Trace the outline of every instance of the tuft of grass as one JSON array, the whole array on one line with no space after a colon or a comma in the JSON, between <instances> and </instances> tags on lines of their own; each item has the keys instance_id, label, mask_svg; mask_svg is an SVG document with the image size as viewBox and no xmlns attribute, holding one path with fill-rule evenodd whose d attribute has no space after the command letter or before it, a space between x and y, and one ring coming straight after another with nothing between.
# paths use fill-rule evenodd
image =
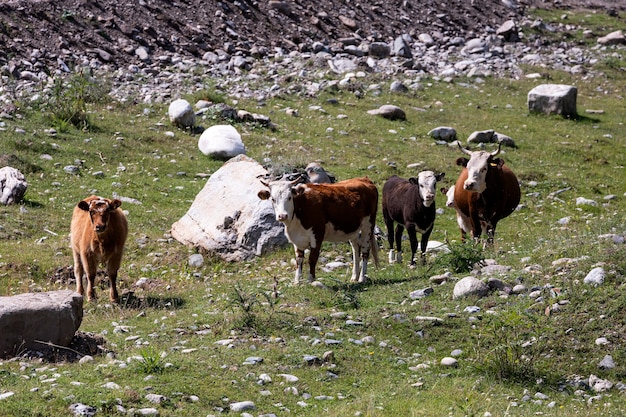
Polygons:
<instances>
[{"instance_id":1,"label":"tuft of grass","mask_svg":"<svg viewBox=\"0 0 626 417\"><path fill-rule=\"evenodd\" d=\"M88 130L93 127L89 116L88 105L96 103L102 104L107 100L108 88L106 84L95 79L88 74L83 72L79 72L71 76L55 78L51 90L50 100L43 104L47 120L59 133L67 133L72 126L82 130Z\"/></svg>"},{"instance_id":2,"label":"tuft of grass","mask_svg":"<svg viewBox=\"0 0 626 417\"><path fill-rule=\"evenodd\" d=\"M485 257L481 246L471 241L467 241L464 243L454 243L448 242L449 252L439 255L436 259L435 264L438 266L448 268L451 272L458 273L463 273L471 271L476 265L484 261Z\"/></svg>"},{"instance_id":3,"label":"tuft of grass","mask_svg":"<svg viewBox=\"0 0 626 417\"><path fill-rule=\"evenodd\" d=\"M160 353L156 349L152 347L146 347L141 349L139 353L141 358L142 359L135 362L137 370L144 374L150 374L150 375L162 373L165 369L165 365Z\"/></svg>"}]
</instances>

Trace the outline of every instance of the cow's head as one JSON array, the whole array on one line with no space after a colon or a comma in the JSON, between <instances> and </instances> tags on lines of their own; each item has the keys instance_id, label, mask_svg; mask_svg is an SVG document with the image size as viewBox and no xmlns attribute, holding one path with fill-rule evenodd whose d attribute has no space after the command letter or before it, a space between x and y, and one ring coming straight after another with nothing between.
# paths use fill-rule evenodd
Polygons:
<instances>
[{"instance_id":1,"label":"cow's head","mask_svg":"<svg viewBox=\"0 0 626 417\"><path fill-rule=\"evenodd\" d=\"M270 200L272 204L276 217L276 220L280 222L285 222L293 218L294 212L294 197L304 191L304 186L297 184L302 181L300 177L295 180L291 181L282 180L267 182L261 180L261 183L269 189L258 191L258 197L263 200Z\"/></svg>"},{"instance_id":2,"label":"cow's head","mask_svg":"<svg viewBox=\"0 0 626 417\"><path fill-rule=\"evenodd\" d=\"M454 199L455 185L453 185L449 188L445 187L443 187L439 190L446 196L446 206L449 207L454 207L455 205Z\"/></svg>"},{"instance_id":3,"label":"cow's head","mask_svg":"<svg viewBox=\"0 0 626 417\"><path fill-rule=\"evenodd\" d=\"M99 234L104 233L107 227L111 213L121 206L122 202L118 199L108 199L99 197L94 199L89 199L80 201L77 206L80 209L88 212L95 232Z\"/></svg>"},{"instance_id":4,"label":"cow's head","mask_svg":"<svg viewBox=\"0 0 626 417\"><path fill-rule=\"evenodd\" d=\"M436 174L432 171L423 171L419 173L417 178L409 178L409 182L417 186L418 186L419 194L422 200L425 207L430 207L433 202L434 202L436 194L436 183L442 179L445 175L445 173Z\"/></svg>"},{"instance_id":5,"label":"cow's head","mask_svg":"<svg viewBox=\"0 0 626 417\"><path fill-rule=\"evenodd\" d=\"M468 175L462 187L467 191L481 193L487 188L486 177L489 170L495 168L500 168L504 163L503 159L497 158L494 157L499 154L501 144L499 144L498 149L490 153L485 151L470 151L464 148L459 143L459 147L462 152L470 156L470 158L458 158L456 162L457 165L463 166L468 170Z\"/></svg>"}]
</instances>

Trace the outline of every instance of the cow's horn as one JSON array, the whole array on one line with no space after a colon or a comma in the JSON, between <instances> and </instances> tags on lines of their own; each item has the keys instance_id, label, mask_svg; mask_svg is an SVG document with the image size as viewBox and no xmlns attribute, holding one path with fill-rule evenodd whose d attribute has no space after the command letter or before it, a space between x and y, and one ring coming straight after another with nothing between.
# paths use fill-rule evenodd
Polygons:
<instances>
[{"instance_id":1,"label":"cow's horn","mask_svg":"<svg viewBox=\"0 0 626 417\"><path fill-rule=\"evenodd\" d=\"M462 147L461 143L459 142L457 142L459 148L463 153L471 156L471 152L468 150Z\"/></svg>"},{"instance_id":2,"label":"cow's horn","mask_svg":"<svg viewBox=\"0 0 626 417\"><path fill-rule=\"evenodd\" d=\"M498 145L498 149L492 152L491 155L491 156L495 156L499 154L501 149L501 144L503 143L499 142Z\"/></svg>"}]
</instances>

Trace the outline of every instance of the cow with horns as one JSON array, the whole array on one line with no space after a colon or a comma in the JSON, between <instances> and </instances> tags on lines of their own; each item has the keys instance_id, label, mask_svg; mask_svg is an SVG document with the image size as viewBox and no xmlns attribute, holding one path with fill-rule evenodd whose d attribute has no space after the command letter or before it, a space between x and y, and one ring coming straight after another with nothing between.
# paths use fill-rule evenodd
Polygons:
<instances>
[{"instance_id":1,"label":"cow with horns","mask_svg":"<svg viewBox=\"0 0 626 417\"><path fill-rule=\"evenodd\" d=\"M436 213L435 203L436 189L436 183L444 177L445 173L436 174L432 171L421 171L416 178L406 179L393 175L384 183L383 190L382 213L387 229L388 242L390 247L389 258L390 263L402 262L402 252L401 241L405 227L409 237L411 249L411 256L410 265L414 266L418 243L417 238L417 231L421 234L420 248L421 252L420 262L425 264L425 254L429 238L433 229ZM397 251L394 251L394 236ZM394 235L394 222L397 223Z\"/></svg>"},{"instance_id":2,"label":"cow with horns","mask_svg":"<svg viewBox=\"0 0 626 417\"><path fill-rule=\"evenodd\" d=\"M466 225L464 228L459 221L462 239L465 240L466 230L470 230L475 240L479 240L483 232L487 235L487 244L493 244L497 223L502 219L510 215L519 204L521 195L519 183L514 173L504 164L504 159L494 157L500 153L501 143L494 152L479 151L470 151L464 148L459 143L459 149L470 158L461 157L456 160L456 164L463 167L455 185L454 196L454 205L459 214L457 217L463 218Z\"/></svg>"},{"instance_id":3,"label":"cow with horns","mask_svg":"<svg viewBox=\"0 0 626 417\"><path fill-rule=\"evenodd\" d=\"M301 281L305 249L310 249L308 282L315 281L315 269L323 241L338 242L350 242L353 253L353 265L351 281L365 282L367 278L367 263L371 251L376 265L378 265L378 247L374 234L374 230L378 204L378 189L368 177L350 179L330 184L302 184L300 177L292 181L282 180L267 182L260 180L267 189L258 192L259 199L271 201L277 220L285 224L285 234L294 247L297 267L295 277L296 285Z\"/></svg>"}]
</instances>

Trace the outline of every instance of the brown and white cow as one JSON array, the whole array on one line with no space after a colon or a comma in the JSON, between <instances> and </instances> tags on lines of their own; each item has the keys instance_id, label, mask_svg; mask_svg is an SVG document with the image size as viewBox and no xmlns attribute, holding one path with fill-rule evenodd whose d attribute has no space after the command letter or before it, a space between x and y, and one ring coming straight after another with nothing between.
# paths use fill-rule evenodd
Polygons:
<instances>
[{"instance_id":1,"label":"brown and white cow","mask_svg":"<svg viewBox=\"0 0 626 417\"><path fill-rule=\"evenodd\" d=\"M74 273L77 285L75 291L83 295L83 275L86 274L87 280L87 295L89 302L96 297L94 284L99 264L106 265L106 273L110 281L110 301L118 302L119 298L116 286L117 276L121 261L128 230L126 217L120 207L122 203L119 199L112 200L93 195L81 201L74 208L71 223L71 243L74 260Z\"/></svg>"},{"instance_id":2,"label":"brown and white cow","mask_svg":"<svg viewBox=\"0 0 626 417\"><path fill-rule=\"evenodd\" d=\"M297 268L295 275L295 284L301 280L305 249L310 249L308 282L315 280L315 269L323 241L338 242L350 242L353 252L353 267L351 281L364 282L367 278L367 263L371 251L375 262L378 266L378 247L374 234L374 229L378 204L378 189L368 177L351 179L331 184L300 184L298 179L291 181L281 180L268 183L261 181L268 189L259 191L258 195L261 200L270 199L274 209L277 221L284 223L286 236L294 246Z\"/></svg>"},{"instance_id":3,"label":"brown and white cow","mask_svg":"<svg viewBox=\"0 0 626 417\"><path fill-rule=\"evenodd\" d=\"M421 252L421 263L425 263L425 254L429 238L433 229L436 213L435 201L436 193L436 183L444 177L445 173L436 174L432 171L421 171L416 178L405 179L394 175L387 180L383 187L382 213L387 229L388 242L390 247L389 258L390 263L402 262L402 250L401 241L405 227L409 236L411 251L411 258L410 265L415 265L415 256L417 249L417 231L421 234L420 248ZM394 238L395 236L396 251L394 251ZM397 223L394 235L394 221Z\"/></svg>"},{"instance_id":4,"label":"brown and white cow","mask_svg":"<svg viewBox=\"0 0 626 417\"><path fill-rule=\"evenodd\" d=\"M465 150L459 143L460 150L469 156L469 159L462 157L457 159L456 164L464 167L457 180L454 195L454 203L459 213L469 219L469 227L475 240L479 240L484 230L487 236L487 244L493 244L497 223L502 219L510 215L520 203L521 193L518 181L514 173L506 166L501 158L494 158L499 154L501 145L493 152ZM462 239L465 239L466 231L459 221Z\"/></svg>"},{"instance_id":5,"label":"brown and white cow","mask_svg":"<svg viewBox=\"0 0 626 417\"><path fill-rule=\"evenodd\" d=\"M471 233L471 225L469 217L464 215L457 207L454 200L456 185L453 185L449 188L441 188L441 192L446 196L446 207L452 208L455 210L456 214L457 223L464 239L465 233Z\"/></svg>"}]
</instances>

